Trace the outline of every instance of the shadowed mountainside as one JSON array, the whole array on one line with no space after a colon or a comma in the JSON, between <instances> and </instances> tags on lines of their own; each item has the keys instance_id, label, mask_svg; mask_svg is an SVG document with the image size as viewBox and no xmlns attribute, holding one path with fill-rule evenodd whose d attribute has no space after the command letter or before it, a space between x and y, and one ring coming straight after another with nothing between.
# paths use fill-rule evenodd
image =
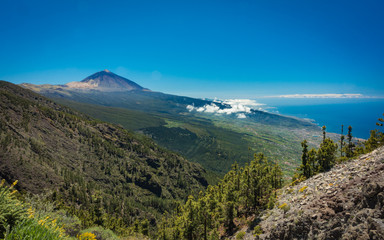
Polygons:
<instances>
[{"instance_id":1,"label":"shadowed mountainside","mask_svg":"<svg viewBox=\"0 0 384 240\"><path fill-rule=\"evenodd\" d=\"M169 211L174 208L176 201L183 200L190 194L197 193L207 185L206 172L200 165L189 162L182 157L157 145L149 138L135 134L115 125L97 121L48 99L31 91L0 80L0 177L12 182L17 179L19 190L35 193L50 191L53 199L63 203L76 214L82 214L88 224L96 223L103 224L104 219L118 225L126 226L130 225L137 219L149 219L151 224L155 224L157 218L165 211Z\"/></svg>"}]
</instances>

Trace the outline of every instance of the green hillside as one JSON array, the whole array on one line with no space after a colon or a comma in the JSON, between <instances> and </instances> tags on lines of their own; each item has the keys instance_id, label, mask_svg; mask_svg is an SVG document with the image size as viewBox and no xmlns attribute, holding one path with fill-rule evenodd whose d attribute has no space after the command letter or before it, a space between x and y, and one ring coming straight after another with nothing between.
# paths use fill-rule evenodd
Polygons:
<instances>
[{"instance_id":1,"label":"green hillside","mask_svg":"<svg viewBox=\"0 0 384 240\"><path fill-rule=\"evenodd\" d=\"M248 112L245 118L239 119L236 114L225 114L219 115L212 113L193 111L188 111L187 106L192 106L196 109L200 107L214 106L221 110L231 109L230 105L214 101L198 99L143 90L124 90L112 92L92 89L74 89L66 86L52 85L42 85L22 84L22 86L44 95L60 103L101 120L121 125L123 128L143 133L152 138L155 142L164 147L180 154L191 161L199 163L206 169L221 175L229 171L231 164L237 162L242 166L251 160L250 153L263 152L273 161L279 162L286 176L290 176L299 163L301 151L300 142L307 138L311 146L317 146L320 142L321 131L318 126L303 120L255 110Z\"/></svg>"},{"instance_id":2,"label":"green hillside","mask_svg":"<svg viewBox=\"0 0 384 240\"><path fill-rule=\"evenodd\" d=\"M19 179L18 189L25 192L38 193L49 192L49 198L80 218L84 227L96 224L118 231L123 231L136 222L147 218L153 227L162 213L173 209L190 194L196 194L207 186L206 173L200 165L188 162L184 158L157 145L149 138L128 131L118 126L95 120L61 105L33 92L7 82L0 81L0 177L10 183Z\"/></svg>"},{"instance_id":3,"label":"green hillside","mask_svg":"<svg viewBox=\"0 0 384 240\"><path fill-rule=\"evenodd\" d=\"M183 97L171 96L171 100L162 103L162 111L155 110L142 103L140 107L131 100L121 103L127 99L134 98L130 91L116 95L110 93L115 99L106 106L105 93L69 93L72 97L59 97L56 93L44 93L56 101L96 118L123 126L124 128L146 134L155 140L160 145L183 155L189 160L200 163L207 169L222 175L229 170L232 163L236 161L242 165L251 159L250 155L256 152L263 152L272 159L281 163L284 172L288 175L292 174L299 161L301 152L300 143L303 139L308 139L313 147L320 142L321 133L318 127L308 122L292 118L256 111L246 119L239 119L233 116L217 115L206 113L189 112L185 109L188 104L183 103ZM104 99L98 104L92 104L84 102L92 102L97 103L97 99ZM150 102L156 102L155 98ZM110 107L115 105L119 107Z\"/></svg>"}]
</instances>

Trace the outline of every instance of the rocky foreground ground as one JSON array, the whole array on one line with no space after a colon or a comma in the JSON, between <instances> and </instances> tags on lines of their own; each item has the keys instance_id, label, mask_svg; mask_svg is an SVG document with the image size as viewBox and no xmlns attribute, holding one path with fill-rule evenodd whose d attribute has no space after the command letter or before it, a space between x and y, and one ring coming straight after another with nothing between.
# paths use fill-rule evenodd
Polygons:
<instances>
[{"instance_id":1,"label":"rocky foreground ground","mask_svg":"<svg viewBox=\"0 0 384 240\"><path fill-rule=\"evenodd\" d=\"M384 146L370 153L353 160L335 166L331 171L317 175L294 186L288 186L282 189L275 208L264 212L260 217L260 222L257 227L259 235L255 234L254 229L241 229L246 232L244 239L368 239L384 239Z\"/></svg>"}]
</instances>

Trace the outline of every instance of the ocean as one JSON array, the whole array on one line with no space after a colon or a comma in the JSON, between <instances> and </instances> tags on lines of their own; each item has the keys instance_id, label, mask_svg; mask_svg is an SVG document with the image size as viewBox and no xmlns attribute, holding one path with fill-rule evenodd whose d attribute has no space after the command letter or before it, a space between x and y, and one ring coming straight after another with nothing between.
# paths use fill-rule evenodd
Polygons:
<instances>
[{"instance_id":1,"label":"ocean","mask_svg":"<svg viewBox=\"0 0 384 240\"><path fill-rule=\"evenodd\" d=\"M327 126L327 132L341 133L341 125L344 125L344 134L346 134L348 130L348 126L352 126L352 135L355 137L367 139L370 134L370 130L379 129L384 132L384 127L378 127L376 124L378 118L383 117L384 109L384 99L281 99L283 98L274 99L263 98L265 99L255 99L260 103L266 104L266 111L277 113L284 115L302 118L309 119L320 126Z\"/></svg>"}]
</instances>

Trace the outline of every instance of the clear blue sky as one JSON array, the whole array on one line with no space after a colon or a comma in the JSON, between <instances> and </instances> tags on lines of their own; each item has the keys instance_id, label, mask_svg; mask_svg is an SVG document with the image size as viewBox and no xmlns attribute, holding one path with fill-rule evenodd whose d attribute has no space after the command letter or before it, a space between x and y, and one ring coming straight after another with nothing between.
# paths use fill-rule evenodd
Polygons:
<instances>
[{"instance_id":1,"label":"clear blue sky","mask_svg":"<svg viewBox=\"0 0 384 240\"><path fill-rule=\"evenodd\" d=\"M299 94L356 93L374 96L384 96L384 1L325 0L321 1L296 0L266 1L208 1L165 1L80 1L0 0L0 79L18 83L22 82L60 84L80 80L97 71L108 69L153 90L196 97L247 98L266 95Z\"/></svg>"}]
</instances>

